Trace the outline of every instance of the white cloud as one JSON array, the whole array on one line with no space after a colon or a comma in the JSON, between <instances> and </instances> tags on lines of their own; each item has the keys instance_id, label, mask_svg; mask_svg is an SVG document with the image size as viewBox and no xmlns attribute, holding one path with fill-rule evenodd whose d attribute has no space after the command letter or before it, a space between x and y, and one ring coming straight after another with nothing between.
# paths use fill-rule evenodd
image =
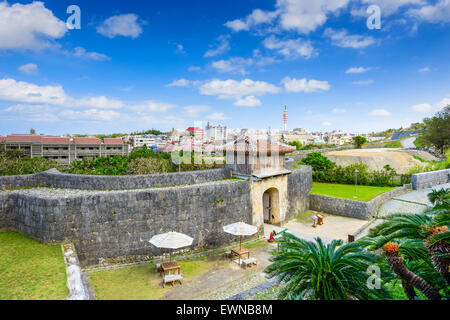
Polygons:
<instances>
[{"instance_id":1,"label":"white cloud","mask_svg":"<svg viewBox=\"0 0 450 320\"><path fill-rule=\"evenodd\" d=\"M31 75L35 75L38 74L38 67L37 65L32 63L28 63L28 64L23 65L18 68L19 71L25 74Z\"/></svg>"},{"instance_id":2,"label":"white cloud","mask_svg":"<svg viewBox=\"0 0 450 320\"><path fill-rule=\"evenodd\" d=\"M0 100L30 103L64 104L69 98L63 90L62 86L58 85L39 86L31 83L16 80L11 78L0 79Z\"/></svg>"},{"instance_id":3,"label":"white cloud","mask_svg":"<svg viewBox=\"0 0 450 320\"><path fill-rule=\"evenodd\" d=\"M248 73L247 68L247 67L251 66L254 62L251 58L245 59L247 58L237 57L232 57L226 60L221 60L215 61L211 63L211 66L219 72L222 73L227 73L244 75Z\"/></svg>"},{"instance_id":4,"label":"white cloud","mask_svg":"<svg viewBox=\"0 0 450 320\"><path fill-rule=\"evenodd\" d=\"M344 113L348 110L344 109L334 108L332 111L334 113Z\"/></svg>"},{"instance_id":5,"label":"white cloud","mask_svg":"<svg viewBox=\"0 0 450 320\"><path fill-rule=\"evenodd\" d=\"M352 67L345 71L346 74L355 74L364 73L370 70L372 68L356 67Z\"/></svg>"},{"instance_id":6,"label":"white cloud","mask_svg":"<svg viewBox=\"0 0 450 320\"><path fill-rule=\"evenodd\" d=\"M122 36L126 37L137 38L142 33L142 29L140 24L138 21L138 16L135 14L123 14L119 15L113 16L105 20L102 24L97 27L97 32L109 38L113 38L117 36Z\"/></svg>"},{"instance_id":7,"label":"white cloud","mask_svg":"<svg viewBox=\"0 0 450 320\"><path fill-rule=\"evenodd\" d=\"M306 78L298 79L286 77L280 82L284 85L286 92L303 92L307 93L321 91L327 91L331 88L327 81L321 81L312 79L308 81Z\"/></svg>"},{"instance_id":8,"label":"white cloud","mask_svg":"<svg viewBox=\"0 0 450 320\"><path fill-rule=\"evenodd\" d=\"M369 85L373 83L375 81L371 80L364 80L360 81L353 81L352 84L357 85Z\"/></svg>"},{"instance_id":9,"label":"white cloud","mask_svg":"<svg viewBox=\"0 0 450 320\"><path fill-rule=\"evenodd\" d=\"M44 122L55 122L60 120L54 113L51 107L47 105L30 105L18 104L9 107L3 110L5 117L1 117L9 120L23 121Z\"/></svg>"},{"instance_id":10,"label":"white cloud","mask_svg":"<svg viewBox=\"0 0 450 320\"><path fill-rule=\"evenodd\" d=\"M410 109L415 112L422 113L428 113L433 110L433 107L429 104L418 104L411 106L411 108Z\"/></svg>"},{"instance_id":11,"label":"white cloud","mask_svg":"<svg viewBox=\"0 0 450 320\"><path fill-rule=\"evenodd\" d=\"M415 9L411 9L408 11L408 15L416 18L423 21L431 23L450 22L450 0L440 0L433 4L423 6L420 8Z\"/></svg>"},{"instance_id":12,"label":"white cloud","mask_svg":"<svg viewBox=\"0 0 450 320\"><path fill-rule=\"evenodd\" d=\"M96 121L110 121L114 120L121 119L124 115L118 112L110 110L87 109L85 110L64 110L59 114L60 118L71 120Z\"/></svg>"},{"instance_id":13,"label":"white cloud","mask_svg":"<svg viewBox=\"0 0 450 320\"><path fill-rule=\"evenodd\" d=\"M261 101L257 98L254 96L247 96L243 98L239 98L233 105L237 106L246 107L250 107L259 106L261 105Z\"/></svg>"},{"instance_id":14,"label":"white cloud","mask_svg":"<svg viewBox=\"0 0 450 320\"><path fill-rule=\"evenodd\" d=\"M326 121L321 124L324 126L330 126L333 124L327 121Z\"/></svg>"},{"instance_id":15,"label":"white cloud","mask_svg":"<svg viewBox=\"0 0 450 320\"><path fill-rule=\"evenodd\" d=\"M345 48L361 49L374 44L375 40L370 36L354 35L349 35L346 29L338 31L331 28L327 28L324 33L324 37L329 37L332 41L333 45Z\"/></svg>"},{"instance_id":16,"label":"white cloud","mask_svg":"<svg viewBox=\"0 0 450 320\"><path fill-rule=\"evenodd\" d=\"M210 110L210 108L209 106L205 106L199 105L197 106L187 106L183 107L183 108L187 115L191 117L195 117L202 113L206 112Z\"/></svg>"},{"instance_id":17,"label":"white cloud","mask_svg":"<svg viewBox=\"0 0 450 320\"><path fill-rule=\"evenodd\" d=\"M35 2L25 5L17 3L10 6L6 1L0 3L0 49L28 49L37 50L49 47L54 45L53 40L58 39L63 37L67 31L66 23L54 16L52 12L45 7L43 2Z\"/></svg>"},{"instance_id":18,"label":"white cloud","mask_svg":"<svg viewBox=\"0 0 450 320\"><path fill-rule=\"evenodd\" d=\"M254 81L250 79L246 79L239 81L230 79L228 80L222 80L215 79L205 82L200 88L200 94L205 95L212 95L217 96L218 99L235 99L235 105L244 105L249 106L249 104L257 104L255 96L261 96L267 94L274 94L280 92L280 88L264 81ZM252 97L248 98L248 96L254 96Z\"/></svg>"},{"instance_id":19,"label":"white cloud","mask_svg":"<svg viewBox=\"0 0 450 320\"><path fill-rule=\"evenodd\" d=\"M219 55L229 51L230 49L229 40L230 36L229 35L223 36L225 35L222 35L217 39L219 43L218 43L216 48L208 50L204 55L204 57L211 57Z\"/></svg>"},{"instance_id":20,"label":"white cloud","mask_svg":"<svg viewBox=\"0 0 450 320\"><path fill-rule=\"evenodd\" d=\"M369 115L376 116L390 116L391 114L390 112L384 109L374 109L370 111Z\"/></svg>"},{"instance_id":21,"label":"white cloud","mask_svg":"<svg viewBox=\"0 0 450 320\"><path fill-rule=\"evenodd\" d=\"M133 110L139 114L144 115L149 112L157 112L161 113L166 112L171 109L176 108L176 106L172 104L150 100L148 100L140 104L129 107L129 109Z\"/></svg>"},{"instance_id":22,"label":"white cloud","mask_svg":"<svg viewBox=\"0 0 450 320\"><path fill-rule=\"evenodd\" d=\"M300 38L293 40L294 39L286 40L281 40L272 35L268 38L264 39L263 44L267 49L275 50L279 54L283 55L283 56L288 58L293 57L303 57L307 59L311 58L312 56L316 55L316 51L309 41L304 41Z\"/></svg>"},{"instance_id":23,"label":"white cloud","mask_svg":"<svg viewBox=\"0 0 450 320\"><path fill-rule=\"evenodd\" d=\"M249 30L255 27L266 24L276 24L276 28L289 31L294 31L307 34L321 26L327 21L328 15L333 14L338 14L340 10L346 7L350 0L304 0L300 1L296 0L277 0L274 11L264 11L260 9L255 9L251 14L244 18L227 22L225 25L235 31Z\"/></svg>"},{"instance_id":24,"label":"white cloud","mask_svg":"<svg viewBox=\"0 0 450 320\"><path fill-rule=\"evenodd\" d=\"M204 95L217 95L220 99L233 98L244 96L252 95L259 96L266 94L271 94L280 92L280 88L273 85L269 83L262 81L254 81L250 79L245 79L241 81L231 80L233 79L226 80L222 80L215 79L208 81L200 87L200 93Z\"/></svg>"},{"instance_id":25,"label":"white cloud","mask_svg":"<svg viewBox=\"0 0 450 320\"><path fill-rule=\"evenodd\" d=\"M118 109L124 107L125 105L123 101L114 99L107 98L106 96L94 96L92 97L86 97L79 99L74 99L68 104L72 107L83 108L108 109Z\"/></svg>"},{"instance_id":26,"label":"white cloud","mask_svg":"<svg viewBox=\"0 0 450 320\"><path fill-rule=\"evenodd\" d=\"M431 70L429 67L425 67L420 69L417 71L421 73L432 71Z\"/></svg>"},{"instance_id":27,"label":"white cloud","mask_svg":"<svg viewBox=\"0 0 450 320\"><path fill-rule=\"evenodd\" d=\"M169 87L186 87L190 86L191 82L190 80L187 80L183 78L179 79L178 79L171 82L171 83L165 86Z\"/></svg>"},{"instance_id":28,"label":"white cloud","mask_svg":"<svg viewBox=\"0 0 450 320\"><path fill-rule=\"evenodd\" d=\"M227 120L231 119L224 114L225 113L219 112L214 112L216 113L212 113L207 116L207 119L212 120L218 121L219 120Z\"/></svg>"},{"instance_id":29,"label":"white cloud","mask_svg":"<svg viewBox=\"0 0 450 320\"><path fill-rule=\"evenodd\" d=\"M200 71L201 69L201 67L197 66L190 66L189 68L188 66L188 71L192 72L193 71Z\"/></svg>"},{"instance_id":30,"label":"white cloud","mask_svg":"<svg viewBox=\"0 0 450 320\"><path fill-rule=\"evenodd\" d=\"M441 109L449 105L450 105L450 98L444 98L444 99L440 101L437 105L438 108Z\"/></svg>"},{"instance_id":31,"label":"white cloud","mask_svg":"<svg viewBox=\"0 0 450 320\"><path fill-rule=\"evenodd\" d=\"M354 8L351 12L352 15L357 16L367 16L366 10L369 5L374 4L380 6L382 16L389 16L397 12L401 7L413 5L421 5L427 2L423 0L361 0L361 5L358 9Z\"/></svg>"},{"instance_id":32,"label":"white cloud","mask_svg":"<svg viewBox=\"0 0 450 320\"><path fill-rule=\"evenodd\" d=\"M76 47L74 50L73 55L74 57L81 58L85 58L93 60L101 61L110 60L111 58L104 54L95 52L87 52L85 48L81 47Z\"/></svg>"}]
</instances>

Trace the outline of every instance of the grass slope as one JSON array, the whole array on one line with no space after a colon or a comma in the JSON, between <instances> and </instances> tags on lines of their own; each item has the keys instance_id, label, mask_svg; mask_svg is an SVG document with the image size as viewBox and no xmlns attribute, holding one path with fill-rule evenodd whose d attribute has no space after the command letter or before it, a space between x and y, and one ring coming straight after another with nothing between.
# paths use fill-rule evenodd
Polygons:
<instances>
[{"instance_id":1,"label":"grass slope","mask_svg":"<svg viewBox=\"0 0 450 320\"><path fill-rule=\"evenodd\" d=\"M66 274L61 245L46 245L21 234L14 232L0 232L0 300L61 300L66 298L69 293L66 282Z\"/></svg>"},{"instance_id":2,"label":"grass slope","mask_svg":"<svg viewBox=\"0 0 450 320\"><path fill-rule=\"evenodd\" d=\"M323 195L340 198L347 199L362 201L369 201L381 194L392 190L397 187L386 187L368 186L364 186L358 185L356 194L358 198L354 198L355 190L355 186L353 185L336 184L328 183L318 183L314 182L311 193L314 194Z\"/></svg>"}]
</instances>

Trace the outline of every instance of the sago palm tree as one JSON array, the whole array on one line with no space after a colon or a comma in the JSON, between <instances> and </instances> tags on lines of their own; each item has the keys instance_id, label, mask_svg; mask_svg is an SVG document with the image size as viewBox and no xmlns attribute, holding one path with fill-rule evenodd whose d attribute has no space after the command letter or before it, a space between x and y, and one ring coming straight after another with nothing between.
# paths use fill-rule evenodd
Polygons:
<instances>
[{"instance_id":1,"label":"sago palm tree","mask_svg":"<svg viewBox=\"0 0 450 320\"><path fill-rule=\"evenodd\" d=\"M450 252L450 243L448 235L444 231L448 230L448 225L450 225L450 210L436 210L426 214L393 214L382 218L383 222L370 231L368 238L378 238L379 244L371 249L381 248L386 243L398 239L410 239L423 241L430 255L436 269L447 282L450 286L450 278L449 274L450 262L448 255ZM435 233L445 233L439 236Z\"/></svg>"},{"instance_id":2,"label":"sago palm tree","mask_svg":"<svg viewBox=\"0 0 450 320\"><path fill-rule=\"evenodd\" d=\"M390 294L381 282L379 289L371 288L367 285L369 274L367 273L368 267L373 265L379 260L377 256L364 250L355 242L342 245L342 241L335 240L326 245L317 237L314 242L302 240L289 233L285 233L280 241L280 249L273 251L272 263L264 270L271 277L279 276L285 285L279 294L280 300L295 296L299 296L309 299L325 300L366 299L390 299Z\"/></svg>"},{"instance_id":3,"label":"sago palm tree","mask_svg":"<svg viewBox=\"0 0 450 320\"><path fill-rule=\"evenodd\" d=\"M399 278L403 279L406 284L404 288L405 292L409 299L414 298L413 293L413 287L414 287L421 291L428 299L433 300L441 300L442 297L436 289L429 283L408 269L403 262L404 258L400 252L399 248L400 248L399 244L394 242L387 242L383 247L384 254L387 261L389 265L392 270Z\"/></svg>"}]
</instances>

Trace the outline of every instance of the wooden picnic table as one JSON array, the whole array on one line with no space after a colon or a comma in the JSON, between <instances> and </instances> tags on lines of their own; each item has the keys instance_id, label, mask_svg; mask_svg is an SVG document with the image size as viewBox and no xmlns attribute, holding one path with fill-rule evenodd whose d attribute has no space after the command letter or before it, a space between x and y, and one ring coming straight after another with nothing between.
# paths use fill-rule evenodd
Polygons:
<instances>
[{"instance_id":1,"label":"wooden picnic table","mask_svg":"<svg viewBox=\"0 0 450 320\"><path fill-rule=\"evenodd\" d=\"M161 264L161 266L164 276L168 273L170 274L173 271L177 271L177 274L181 274L181 269L179 265L176 261L171 261L173 262L165 262Z\"/></svg>"},{"instance_id":2,"label":"wooden picnic table","mask_svg":"<svg viewBox=\"0 0 450 320\"><path fill-rule=\"evenodd\" d=\"M241 260L241 256L247 254L247 257L250 258L250 251L244 248L236 248L231 250L231 256L232 258L233 254L237 255L239 258L239 260Z\"/></svg>"}]
</instances>

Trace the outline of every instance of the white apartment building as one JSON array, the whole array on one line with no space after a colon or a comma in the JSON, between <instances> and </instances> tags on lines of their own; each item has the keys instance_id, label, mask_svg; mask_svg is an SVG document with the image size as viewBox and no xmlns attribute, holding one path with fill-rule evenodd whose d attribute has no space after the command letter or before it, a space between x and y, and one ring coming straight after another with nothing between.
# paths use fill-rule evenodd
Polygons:
<instances>
[{"instance_id":1,"label":"white apartment building","mask_svg":"<svg viewBox=\"0 0 450 320\"><path fill-rule=\"evenodd\" d=\"M131 137L133 148L143 147L144 145L148 147L155 145L157 142L157 137L153 135L137 135Z\"/></svg>"},{"instance_id":2,"label":"white apartment building","mask_svg":"<svg viewBox=\"0 0 450 320\"><path fill-rule=\"evenodd\" d=\"M227 139L227 126L217 125L212 124L214 123L208 122L205 129L206 137L207 141L226 141Z\"/></svg>"}]
</instances>

